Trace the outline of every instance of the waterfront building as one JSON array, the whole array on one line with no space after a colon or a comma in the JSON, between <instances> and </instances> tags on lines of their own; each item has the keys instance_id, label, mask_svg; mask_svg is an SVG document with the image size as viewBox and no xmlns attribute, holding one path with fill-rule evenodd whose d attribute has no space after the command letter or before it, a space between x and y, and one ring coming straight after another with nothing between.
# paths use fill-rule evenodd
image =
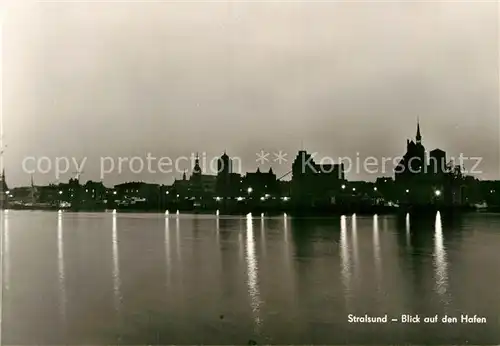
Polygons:
<instances>
[{"instance_id":1,"label":"waterfront building","mask_svg":"<svg viewBox=\"0 0 500 346\"><path fill-rule=\"evenodd\" d=\"M213 175L203 174L198 155L196 155L190 178L188 177L186 172L184 172L181 180L175 179L172 185L166 188L167 193L166 203L168 204L172 203L181 204L187 207L198 206L205 206L212 203L215 196L216 190L217 176Z\"/></svg>"},{"instance_id":2,"label":"waterfront building","mask_svg":"<svg viewBox=\"0 0 500 346\"><path fill-rule=\"evenodd\" d=\"M213 175L203 174L202 170L200 166L199 157L197 153L191 176L189 180L190 190L190 196L197 200L211 198L214 196L216 188L216 176Z\"/></svg>"},{"instance_id":3,"label":"waterfront building","mask_svg":"<svg viewBox=\"0 0 500 346\"><path fill-rule=\"evenodd\" d=\"M0 209L3 209L8 207L9 193L10 193L9 188L7 184L5 172L4 168L0 176Z\"/></svg>"},{"instance_id":4,"label":"waterfront building","mask_svg":"<svg viewBox=\"0 0 500 346\"><path fill-rule=\"evenodd\" d=\"M103 183L101 182L96 182L89 180L82 187L82 200L85 201L103 201L107 199L107 190Z\"/></svg>"},{"instance_id":5,"label":"waterfront building","mask_svg":"<svg viewBox=\"0 0 500 346\"><path fill-rule=\"evenodd\" d=\"M121 184L115 185L112 191L112 196L108 196L108 198L119 206L148 206L152 207L158 205L160 201L160 186L157 184L153 184L142 182L128 182ZM88 185L101 193L101 187L95 183ZM96 196L96 192L94 192L94 196ZM87 193L90 193L90 189Z\"/></svg>"},{"instance_id":6,"label":"waterfront building","mask_svg":"<svg viewBox=\"0 0 500 346\"><path fill-rule=\"evenodd\" d=\"M406 152L397 165L395 171L395 179L397 183L415 183L415 180L421 177L425 171L426 163L425 148L422 143L422 139L419 122L417 122L417 131L415 141L407 139L407 143Z\"/></svg>"},{"instance_id":7,"label":"waterfront building","mask_svg":"<svg viewBox=\"0 0 500 346\"><path fill-rule=\"evenodd\" d=\"M216 195L222 199L231 199L237 197L241 195L242 183L242 178L240 174L233 171L233 162L225 151L218 161L217 173L216 182Z\"/></svg>"},{"instance_id":8,"label":"waterfront building","mask_svg":"<svg viewBox=\"0 0 500 346\"><path fill-rule=\"evenodd\" d=\"M441 177L446 173L447 169L446 152L438 148L431 151L429 157L428 174L439 176Z\"/></svg>"},{"instance_id":9,"label":"waterfront building","mask_svg":"<svg viewBox=\"0 0 500 346\"><path fill-rule=\"evenodd\" d=\"M300 150L292 164L292 169L291 192L293 200L300 205L312 206L316 205L335 204L341 202L341 199L337 198L342 196L345 192L342 188L346 182L343 164L316 164L311 154L304 150Z\"/></svg>"},{"instance_id":10,"label":"waterfront building","mask_svg":"<svg viewBox=\"0 0 500 346\"><path fill-rule=\"evenodd\" d=\"M276 175L271 168L266 172L262 172L259 167L255 172L251 172L247 173L243 179L241 195L249 195L246 197L251 198L265 199L278 197L281 195L280 190L280 185L277 179Z\"/></svg>"},{"instance_id":11,"label":"waterfront building","mask_svg":"<svg viewBox=\"0 0 500 346\"><path fill-rule=\"evenodd\" d=\"M415 140L407 140L407 151L396 167L395 172L395 182L399 202L412 205L427 204L447 205L452 206L468 204L468 198L466 192L467 187L466 178L463 174L462 167L446 162L446 152L440 149L435 149L430 152L430 158L428 163L426 158L425 149L422 143L422 137L420 127L420 123L417 123L417 132Z\"/></svg>"}]
</instances>

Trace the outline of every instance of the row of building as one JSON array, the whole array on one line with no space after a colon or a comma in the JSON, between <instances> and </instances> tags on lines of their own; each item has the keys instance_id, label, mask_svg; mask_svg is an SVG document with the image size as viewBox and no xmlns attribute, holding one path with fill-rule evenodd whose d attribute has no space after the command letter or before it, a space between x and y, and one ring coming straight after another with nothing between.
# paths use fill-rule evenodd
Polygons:
<instances>
[{"instance_id":1,"label":"row of building","mask_svg":"<svg viewBox=\"0 0 500 346\"><path fill-rule=\"evenodd\" d=\"M78 179L70 179L68 183L44 186L35 186L32 181L31 186L9 190L6 181L4 171L1 177L2 203L39 205L56 203L75 206L103 208L121 206L147 206L153 208L165 208L171 206L190 208L205 208L230 206L236 204L262 204L273 205L286 203L298 207L325 207L353 203L380 204L421 204L438 203L450 205L461 205L485 202L500 205L497 182L481 182L472 177L464 176L460 167L448 163L445 152L439 149L431 150L428 159L422 141L420 126L417 122L417 131L415 140L407 140L406 153L396 167L394 177L381 177L374 182L358 182L348 181L345 176L345 168L343 164L319 164L314 161L310 153L304 150L299 151L292 164L291 171L279 178L271 168L266 171L257 170L243 175L233 171L232 161L225 151L218 161L217 175L204 174L197 156L190 174L184 172L181 179L175 179L172 185L149 184L144 182L130 182L107 188L100 182L89 181L82 185Z\"/></svg>"}]
</instances>

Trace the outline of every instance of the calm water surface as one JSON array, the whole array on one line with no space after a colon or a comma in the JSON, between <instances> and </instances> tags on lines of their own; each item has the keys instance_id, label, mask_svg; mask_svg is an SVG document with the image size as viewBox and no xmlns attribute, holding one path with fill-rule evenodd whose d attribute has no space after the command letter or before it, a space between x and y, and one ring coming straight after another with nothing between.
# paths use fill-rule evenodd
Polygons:
<instances>
[{"instance_id":1,"label":"calm water surface","mask_svg":"<svg viewBox=\"0 0 500 346\"><path fill-rule=\"evenodd\" d=\"M474 214L448 219L440 215L424 218L387 216L296 219L288 217L235 217L188 215L26 212L10 211L2 213L2 344L247 344L250 339L266 344L379 344L388 343L451 344L500 343L500 215ZM348 314L380 316L388 314L389 319L405 314L458 316L462 314L485 316L487 324L404 324L397 322L382 324L348 324Z\"/></svg>"}]
</instances>

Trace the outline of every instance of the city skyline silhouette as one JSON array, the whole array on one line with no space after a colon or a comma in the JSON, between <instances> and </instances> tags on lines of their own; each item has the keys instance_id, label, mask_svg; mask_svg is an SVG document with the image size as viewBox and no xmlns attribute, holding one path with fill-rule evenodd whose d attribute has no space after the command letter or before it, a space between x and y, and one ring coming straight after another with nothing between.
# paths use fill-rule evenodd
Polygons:
<instances>
[{"instance_id":1,"label":"city skyline silhouette","mask_svg":"<svg viewBox=\"0 0 500 346\"><path fill-rule=\"evenodd\" d=\"M21 161L28 156L88 158L94 164L102 157L166 156L173 158L197 152L218 156L225 150L246 164L242 171L256 171L255 154L261 150L288 153L289 158L302 148L328 157L399 156L407 138L414 136L414 124L419 117L427 148L440 148L453 157L463 155L483 158L483 179L498 179L500 164L497 60L498 54L497 14L495 3L394 2L332 3L268 3L228 2L167 3L87 2L67 3L57 2L25 3L11 2L3 30L3 84L2 131L7 148L4 153L6 173L14 187L27 184L31 176L22 173ZM107 184L136 180L167 183L174 178L152 175L116 174L108 177ZM82 179L98 179L99 166L88 164ZM35 182L42 184L55 182L53 177L34 175ZM374 179L368 175L361 174L349 178L355 180ZM285 174L287 168L272 165L277 174Z\"/></svg>"},{"instance_id":2,"label":"city skyline silhouette","mask_svg":"<svg viewBox=\"0 0 500 346\"><path fill-rule=\"evenodd\" d=\"M244 345L413 344L443 345L490 344L500 339L497 263L500 244L500 10L499 1L388 0L3 0L0 6L0 171L1 317L0 344L23 345L173 345Z\"/></svg>"}]
</instances>

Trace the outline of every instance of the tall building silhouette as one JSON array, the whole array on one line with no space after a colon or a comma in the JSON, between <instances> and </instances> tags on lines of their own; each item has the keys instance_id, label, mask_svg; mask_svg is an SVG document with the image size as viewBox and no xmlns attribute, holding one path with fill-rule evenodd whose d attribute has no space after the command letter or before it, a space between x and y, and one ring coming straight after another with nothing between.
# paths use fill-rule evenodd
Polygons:
<instances>
[{"instance_id":1,"label":"tall building silhouette","mask_svg":"<svg viewBox=\"0 0 500 346\"><path fill-rule=\"evenodd\" d=\"M218 175L225 176L229 176L230 173L232 173L232 161L227 154L225 150L223 154L218 160L218 172L217 170Z\"/></svg>"},{"instance_id":2,"label":"tall building silhouette","mask_svg":"<svg viewBox=\"0 0 500 346\"><path fill-rule=\"evenodd\" d=\"M6 179L5 170L4 168L0 176L0 209L6 208L8 205L8 195L7 193L9 190Z\"/></svg>"},{"instance_id":3,"label":"tall building silhouette","mask_svg":"<svg viewBox=\"0 0 500 346\"><path fill-rule=\"evenodd\" d=\"M332 198L341 192L341 187L345 182L344 164L316 164L311 154L304 150L300 150L292 164L292 174L291 193L294 199L299 202L310 206L320 204L327 204L331 203Z\"/></svg>"},{"instance_id":4,"label":"tall building silhouette","mask_svg":"<svg viewBox=\"0 0 500 346\"><path fill-rule=\"evenodd\" d=\"M446 153L446 152L438 148L431 151L429 157L429 168L428 173L433 174L441 175L445 173L447 168Z\"/></svg>"},{"instance_id":5,"label":"tall building silhouette","mask_svg":"<svg viewBox=\"0 0 500 346\"><path fill-rule=\"evenodd\" d=\"M422 143L422 138L419 120L417 123L417 130L416 134L415 141L407 139L407 145L406 152L403 157L399 162L395 170L395 178L396 182L406 181L411 180L418 176L426 171L426 161L425 148Z\"/></svg>"},{"instance_id":6,"label":"tall building silhouette","mask_svg":"<svg viewBox=\"0 0 500 346\"><path fill-rule=\"evenodd\" d=\"M215 193L216 185L216 176L204 174L200 164L200 159L197 153L191 173L191 175L188 179L186 172L183 173L181 180L175 179L170 191L174 197L170 198L177 198L181 200L195 200L197 201L206 200Z\"/></svg>"},{"instance_id":7,"label":"tall building silhouette","mask_svg":"<svg viewBox=\"0 0 500 346\"><path fill-rule=\"evenodd\" d=\"M200 166L199 157L198 153L197 152L194 165L192 170L192 174L190 178L190 186L191 194L190 192L191 197L196 197L194 198L198 199L202 196L203 192L202 175L202 170Z\"/></svg>"},{"instance_id":8,"label":"tall building silhouette","mask_svg":"<svg viewBox=\"0 0 500 346\"><path fill-rule=\"evenodd\" d=\"M422 143L422 136L420 128L420 123L418 121L415 141L407 139L407 151L395 169L395 180L401 203L414 205L423 204L461 205L466 202L465 179L460 166L454 166L447 162L446 152L438 148L431 151L429 157L429 163L427 160L424 147Z\"/></svg>"},{"instance_id":9,"label":"tall building silhouette","mask_svg":"<svg viewBox=\"0 0 500 346\"><path fill-rule=\"evenodd\" d=\"M223 155L218 159L217 166L216 189L216 195L225 198L231 197L235 197L240 195L241 181L241 174L233 172L233 162L224 150Z\"/></svg>"}]
</instances>

